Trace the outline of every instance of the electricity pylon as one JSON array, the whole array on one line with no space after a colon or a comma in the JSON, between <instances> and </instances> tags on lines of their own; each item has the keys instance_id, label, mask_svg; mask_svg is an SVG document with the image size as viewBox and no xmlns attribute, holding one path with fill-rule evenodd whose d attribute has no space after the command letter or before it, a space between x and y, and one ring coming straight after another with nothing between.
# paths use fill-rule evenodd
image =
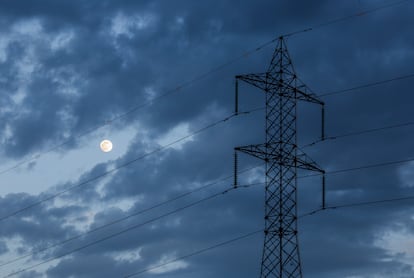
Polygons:
<instances>
[{"instance_id":1,"label":"electricity pylon","mask_svg":"<svg viewBox=\"0 0 414 278\"><path fill-rule=\"evenodd\" d=\"M266 98L266 142L261 144L235 147L235 168L237 168L237 151L243 152L265 161L266 166L265 205L265 216L264 243L261 267L261 278L298 278L302 277L298 243L297 218L297 169L311 170L324 174L324 172L317 164L298 148L296 127L297 117L297 101L305 101L321 105L322 109L322 140L324 136L324 103L315 95L297 78L283 37L280 37L269 67L265 73L241 75L236 76L236 115L238 111L238 79L246 82L264 91ZM235 169L235 186L237 186L237 169ZM322 205L324 207L325 198L323 192ZM322 192L324 191L324 180Z\"/></svg>"}]
</instances>

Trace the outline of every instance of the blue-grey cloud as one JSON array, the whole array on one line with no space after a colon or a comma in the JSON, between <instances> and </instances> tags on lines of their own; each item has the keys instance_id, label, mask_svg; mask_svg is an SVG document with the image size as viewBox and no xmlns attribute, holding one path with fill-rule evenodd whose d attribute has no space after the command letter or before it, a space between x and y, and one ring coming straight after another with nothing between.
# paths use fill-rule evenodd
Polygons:
<instances>
[{"instance_id":1,"label":"blue-grey cloud","mask_svg":"<svg viewBox=\"0 0 414 278\"><path fill-rule=\"evenodd\" d=\"M0 80L0 151L5 160L23 159L69 140L58 152L63 156L66 150L80 147L80 135L133 108L152 100L154 104L145 106L112 123L113 131L138 125L142 130L131 142L125 155L105 163L99 163L71 180L51 185L47 192L37 195L24 193L3 195L0 200L0 217L105 173L160 147L164 137L178 126L185 127L190 133L233 112L234 75L266 71L274 45L261 49L162 98L152 99L185 83L281 34L313 26L336 17L346 16L377 5L376 1L320 1L316 3L296 0L282 3L268 0L256 1L212 1L204 3L185 0L171 2L137 1L43 1L33 3L10 1L0 4L1 21L0 66L2 73ZM46 247L159 203L231 174L233 170L233 150L235 146L264 142L264 111L231 119L199 134L181 146L160 151L107 175L105 179L89 182L54 199L0 222L0 254L4 260ZM24 277L121 277L175 257L187 254L262 227L264 198L263 185L242 188L83 249L63 258L44 270L36 268L18 275ZM297 74L316 93L328 92L410 73L413 60L410 9L413 4L408 3L322 27L288 38L287 43ZM379 243L387 236L405 232L409 238L413 236L412 209L408 201L323 211L299 220L299 239L304 276L313 277L412 277L414 272L409 251L396 253ZM333 174L329 171L413 157L412 126L326 141L304 149L327 173L327 205L353 203L414 195L413 188L401 172L405 164ZM327 115L326 127L328 136L411 121L411 80L407 79L324 98ZM173 270L156 276L165 277L259 277L263 235L259 235L184 260ZM230 187L232 178L209 188L35 255L9 269L0 268L2 274L52 258L147 221ZM299 145L318 140L320 126L319 109L300 103L298 115ZM299 214L319 208L321 203L320 177L299 179ZM264 93L240 83L240 110L247 110L264 105ZM240 183L260 182L264 179L263 168L240 175ZM240 169L261 164L256 160L240 154ZM10 181L2 180L0 184L6 188ZM149 272L144 277L155 276Z\"/></svg>"}]
</instances>

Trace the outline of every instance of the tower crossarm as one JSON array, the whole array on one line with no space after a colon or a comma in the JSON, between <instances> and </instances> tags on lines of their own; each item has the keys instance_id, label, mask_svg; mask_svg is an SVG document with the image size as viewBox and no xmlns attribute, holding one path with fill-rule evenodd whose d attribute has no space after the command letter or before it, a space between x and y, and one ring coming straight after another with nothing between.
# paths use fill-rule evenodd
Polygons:
<instances>
[{"instance_id":1,"label":"tower crossarm","mask_svg":"<svg viewBox=\"0 0 414 278\"><path fill-rule=\"evenodd\" d=\"M317 104L324 105L324 102L318 98L318 96L311 92L312 91L295 76L297 75L293 75L291 82L286 82L281 79L271 78L268 77L273 75L269 71L264 73L255 74L237 75L235 79L241 80L258 88L266 92L273 89L280 88L284 88L281 90L279 90L279 94L284 97L293 98L299 100ZM291 92L295 92L295 95L291 94ZM291 84L295 82L297 84ZM288 92L290 93L283 93Z\"/></svg>"},{"instance_id":2,"label":"tower crossarm","mask_svg":"<svg viewBox=\"0 0 414 278\"><path fill-rule=\"evenodd\" d=\"M296 92L296 99L303 101L307 101L308 102L317 104L324 105L324 102L319 99L315 94L310 91L306 85L302 85L295 87L288 85L290 89Z\"/></svg>"},{"instance_id":3,"label":"tower crossarm","mask_svg":"<svg viewBox=\"0 0 414 278\"><path fill-rule=\"evenodd\" d=\"M266 162L273 161L282 166L290 167L294 167L300 169L324 173L324 170L315 162L308 156L303 152L298 149L296 154L285 151L288 149L294 149L286 146L291 145L291 147L296 147L290 144L277 142L275 143L268 143L236 147L235 150L245 153L265 161ZM269 152L270 149L273 152Z\"/></svg>"},{"instance_id":4,"label":"tower crossarm","mask_svg":"<svg viewBox=\"0 0 414 278\"><path fill-rule=\"evenodd\" d=\"M298 149L297 148L296 163L296 167L301 169L306 170L318 172L322 174L326 172L314 161L307 155L303 152Z\"/></svg>"},{"instance_id":5,"label":"tower crossarm","mask_svg":"<svg viewBox=\"0 0 414 278\"><path fill-rule=\"evenodd\" d=\"M255 145L252 145L236 147L235 150L238 151L248 154L265 161L268 159L267 156L266 144L259 144Z\"/></svg>"},{"instance_id":6,"label":"tower crossarm","mask_svg":"<svg viewBox=\"0 0 414 278\"><path fill-rule=\"evenodd\" d=\"M252 74L238 75L236 76L236 80L241 80L258 88L262 90L267 91L268 90L268 86L267 73L260 73L256 74Z\"/></svg>"}]
</instances>

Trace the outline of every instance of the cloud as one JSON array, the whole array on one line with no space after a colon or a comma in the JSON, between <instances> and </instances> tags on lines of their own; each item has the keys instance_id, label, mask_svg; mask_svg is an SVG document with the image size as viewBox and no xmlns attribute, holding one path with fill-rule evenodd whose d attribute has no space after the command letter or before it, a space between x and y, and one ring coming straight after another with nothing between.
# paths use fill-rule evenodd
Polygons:
<instances>
[{"instance_id":1,"label":"cloud","mask_svg":"<svg viewBox=\"0 0 414 278\"><path fill-rule=\"evenodd\" d=\"M377 2L291 1L282 3L268 0L199 2L182 0L172 2L146 1L75 1L67 2L42 0L35 3L5 2L1 4L0 76L0 149L3 159L1 165L9 165L67 142L51 152L65 158L69 150L78 151L102 137L128 130L121 153L97 161L91 167L81 166L96 155L92 152L71 158L63 164L58 158L50 158L46 173L60 181L38 195L23 192L3 195L0 200L0 218L63 190L67 193L0 221L0 257L6 262L16 257L57 244L54 248L2 268L5 274L72 251L66 256L16 276L23 277L117 277L156 265L263 227L264 187L259 185L232 191L165 217L161 216L232 187L233 147L261 143L265 140L264 110L234 117L169 148L147 155L183 135L192 133L230 115L234 108L234 75L261 72L267 69L274 45L255 51L237 60L232 59L281 34L313 26L313 30L286 39L297 75L316 93L329 92L410 73L413 58L412 47L410 3L324 26L317 24L375 6ZM299 219L300 250L304 276L312 277L412 277L414 272L410 253L402 243L413 237L413 212L409 202L395 202L368 206L358 206L325 211ZM338 205L414 195L410 180L411 163L329 174L333 171L412 157L412 127L406 127L329 140L308 147L304 150L327 171L327 205ZM325 97L327 135L332 136L410 121L412 97L409 93L412 80L406 79L377 86ZM264 236L260 234L183 260L143 275L173 277L250 277L259 275ZM311 105L300 103L298 107L298 145L318 140L320 133L320 111ZM298 210L303 213L319 208L321 199L320 177L298 179ZM238 87L241 112L265 105L264 93L242 82ZM28 170L37 171L37 165L9 173L0 183L4 188L18 181L22 188L36 186L40 181L24 177ZM263 182L264 167L238 175L241 183ZM228 180L151 209L146 209L228 176ZM239 155L240 170L264 163L245 155ZM82 167L76 174L67 174L61 167ZM104 226L125 217L117 225ZM104 123L111 128L95 130ZM68 189L89 180L77 189ZM79 238L60 244L63 239ZM98 228L94 233L80 234ZM94 180L104 173L106 178ZM309 174L299 171L298 176Z\"/></svg>"}]
</instances>

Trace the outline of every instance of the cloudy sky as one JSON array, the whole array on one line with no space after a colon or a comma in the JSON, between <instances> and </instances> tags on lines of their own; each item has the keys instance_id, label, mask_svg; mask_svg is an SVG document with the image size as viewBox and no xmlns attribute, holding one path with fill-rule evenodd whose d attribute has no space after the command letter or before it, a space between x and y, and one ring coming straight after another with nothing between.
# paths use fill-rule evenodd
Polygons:
<instances>
[{"instance_id":1,"label":"cloudy sky","mask_svg":"<svg viewBox=\"0 0 414 278\"><path fill-rule=\"evenodd\" d=\"M264 167L261 161L240 154L239 183L251 186L230 191L233 180L233 147L264 142L264 110L264 94L246 84L240 84L240 111L252 111L233 118L235 75L266 71L276 43L269 43L280 35L311 28L286 39L297 75L317 94L325 94L391 79L397 80L326 96L326 134L337 138L309 145L320 138L319 110L308 104L300 104L298 116L298 143L327 173L327 206L333 206L414 196L414 141L412 79L414 72L413 1L371 0L266 0L154 1L76 0L0 1L0 233L0 277L73 277L80 278L109 277L192 277L259 277L263 239L264 222ZM387 202L328 210L309 215L310 211L321 208L321 177L299 172L298 211L303 216L299 220L299 241L303 275L308 278L414 278L414 200ZM112 153L100 152L99 141L110 138L114 145ZM406 162L368 168L364 167L401 160ZM366 130L394 126L370 133Z\"/></svg>"}]
</instances>

